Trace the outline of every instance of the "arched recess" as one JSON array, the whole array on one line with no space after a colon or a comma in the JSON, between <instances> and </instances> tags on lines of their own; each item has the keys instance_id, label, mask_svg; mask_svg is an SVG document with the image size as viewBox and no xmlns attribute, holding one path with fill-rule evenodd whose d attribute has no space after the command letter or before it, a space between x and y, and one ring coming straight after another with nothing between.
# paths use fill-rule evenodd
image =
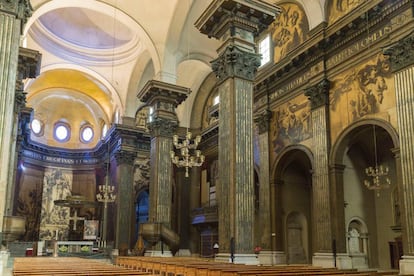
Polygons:
<instances>
[{"instance_id":1,"label":"arched recess","mask_svg":"<svg viewBox=\"0 0 414 276\"><path fill-rule=\"evenodd\" d=\"M272 229L271 233L275 233L272 243L272 250L282 252L286 255L286 263L310 263L312 254L312 216L311 212L312 200L312 179L313 157L312 153L309 148L302 145L292 145L287 147L279 154L272 167L272 174L274 178L272 182L275 188L272 197L273 199L271 203L272 215L271 221ZM292 243L292 235L299 234L296 230L300 230L300 243Z\"/></svg>"},{"instance_id":2,"label":"arched recess","mask_svg":"<svg viewBox=\"0 0 414 276\"><path fill-rule=\"evenodd\" d=\"M338 253L348 253L354 268L368 267L386 269L390 269L390 254L388 242L397 238L402 234L393 230L395 220L393 210L392 192L397 183L396 161L394 155L394 150L399 148L398 135L394 128L385 120L371 118L358 121L347 128L339 135L333 147L330 155L331 179L331 198L333 233L336 243ZM365 224L366 231L364 234L370 239L365 241L368 245L365 258L360 258L354 254L350 254L349 249L349 223L356 217ZM390 181L390 187L377 190L370 189L367 185L373 185L374 178L365 172L368 167L380 167L382 165L387 173L379 178L380 183L384 184Z\"/></svg>"},{"instance_id":3,"label":"arched recess","mask_svg":"<svg viewBox=\"0 0 414 276\"><path fill-rule=\"evenodd\" d=\"M148 221L149 209L149 192L148 188L145 188L138 192L136 199L135 209L136 217L136 239L138 239L138 236L140 232L140 223L143 223Z\"/></svg>"}]
</instances>

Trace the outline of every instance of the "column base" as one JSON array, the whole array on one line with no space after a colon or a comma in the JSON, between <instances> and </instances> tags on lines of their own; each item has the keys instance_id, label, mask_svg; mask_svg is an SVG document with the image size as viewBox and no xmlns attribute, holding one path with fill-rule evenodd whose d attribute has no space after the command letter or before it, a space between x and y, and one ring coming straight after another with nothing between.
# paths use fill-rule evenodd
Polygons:
<instances>
[{"instance_id":1,"label":"column base","mask_svg":"<svg viewBox=\"0 0 414 276\"><path fill-rule=\"evenodd\" d=\"M399 263L400 268L400 272L399 275L413 275L414 273L414 256L408 255L403 255L402 258Z\"/></svg>"},{"instance_id":2,"label":"column base","mask_svg":"<svg viewBox=\"0 0 414 276\"><path fill-rule=\"evenodd\" d=\"M257 255L255 254L234 254L234 258L233 262L237 264L257 265L260 265L259 260ZM222 262L227 262L231 263L232 262L230 253L217 253L215 257L215 261Z\"/></svg>"},{"instance_id":3,"label":"column base","mask_svg":"<svg viewBox=\"0 0 414 276\"><path fill-rule=\"evenodd\" d=\"M176 256L180 256L184 257L183 256L187 257L191 256L191 251L188 249L179 249L175 255Z\"/></svg>"},{"instance_id":4,"label":"column base","mask_svg":"<svg viewBox=\"0 0 414 276\"><path fill-rule=\"evenodd\" d=\"M144 255L146 256L157 257L173 257L173 253L172 255L171 251L163 251L153 250L149 250L147 251L146 251Z\"/></svg>"},{"instance_id":5,"label":"column base","mask_svg":"<svg viewBox=\"0 0 414 276\"><path fill-rule=\"evenodd\" d=\"M335 261L333 253L315 253L312 259L312 265L319 266L325 268L331 268L335 267ZM352 267L352 259L345 253L340 253L336 255L336 267L339 269L351 269Z\"/></svg>"},{"instance_id":6,"label":"column base","mask_svg":"<svg viewBox=\"0 0 414 276\"><path fill-rule=\"evenodd\" d=\"M286 264L286 256L285 252L281 251L270 251L262 250L258 255L259 263L262 265L271 265L282 264Z\"/></svg>"}]
</instances>

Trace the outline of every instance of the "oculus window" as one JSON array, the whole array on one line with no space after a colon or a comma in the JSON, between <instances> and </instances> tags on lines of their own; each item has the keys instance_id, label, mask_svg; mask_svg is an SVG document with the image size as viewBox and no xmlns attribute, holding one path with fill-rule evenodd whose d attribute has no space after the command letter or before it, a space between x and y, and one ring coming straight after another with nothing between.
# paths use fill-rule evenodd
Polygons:
<instances>
[{"instance_id":1,"label":"oculus window","mask_svg":"<svg viewBox=\"0 0 414 276\"><path fill-rule=\"evenodd\" d=\"M33 119L31 122L30 127L32 131L36 136L40 136L43 132L43 124L40 120L36 119Z\"/></svg>"},{"instance_id":2,"label":"oculus window","mask_svg":"<svg viewBox=\"0 0 414 276\"><path fill-rule=\"evenodd\" d=\"M87 126L82 127L80 133L80 138L83 143L87 143L91 142L94 136L94 132L92 127L89 125L85 125Z\"/></svg>"},{"instance_id":3,"label":"oculus window","mask_svg":"<svg viewBox=\"0 0 414 276\"><path fill-rule=\"evenodd\" d=\"M54 133L54 137L57 141L61 142L65 142L69 140L70 136L70 130L69 125L63 122L59 122L55 124Z\"/></svg>"}]
</instances>

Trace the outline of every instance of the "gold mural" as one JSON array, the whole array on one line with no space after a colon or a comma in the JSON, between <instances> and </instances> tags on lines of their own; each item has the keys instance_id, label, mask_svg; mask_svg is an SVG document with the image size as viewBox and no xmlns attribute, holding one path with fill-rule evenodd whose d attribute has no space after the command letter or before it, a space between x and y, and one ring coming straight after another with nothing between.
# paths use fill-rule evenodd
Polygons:
<instances>
[{"instance_id":1,"label":"gold mural","mask_svg":"<svg viewBox=\"0 0 414 276\"><path fill-rule=\"evenodd\" d=\"M308 23L307 18L304 12L298 5L289 3L290 4L282 4L278 6L281 8L281 13L272 24L269 28L271 34L274 47L274 61L275 63L282 59L289 52L298 46L307 39L308 35L309 27Z\"/></svg>"},{"instance_id":2,"label":"gold mural","mask_svg":"<svg viewBox=\"0 0 414 276\"><path fill-rule=\"evenodd\" d=\"M329 18L329 24L331 24L346 14L350 11L364 2L368 1L366 0L332 0L334 1L330 1Z\"/></svg>"},{"instance_id":3,"label":"gold mural","mask_svg":"<svg viewBox=\"0 0 414 276\"><path fill-rule=\"evenodd\" d=\"M273 111L273 115L271 123L271 145L273 148L272 152L278 153L285 147L291 144L298 143L311 137L311 118L310 103L306 97L302 95L282 105Z\"/></svg>"},{"instance_id":4,"label":"gold mural","mask_svg":"<svg viewBox=\"0 0 414 276\"><path fill-rule=\"evenodd\" d=\"M330 92L330 109L332 126L336 133L340 131L351 123L368 115L380 113L386 113L395 103L395 98L392 92L394 88L390 68L388 57L378 54L376 57L363 64L336 77L332 82L332 86Z\"/></svg>"}]
</instances>

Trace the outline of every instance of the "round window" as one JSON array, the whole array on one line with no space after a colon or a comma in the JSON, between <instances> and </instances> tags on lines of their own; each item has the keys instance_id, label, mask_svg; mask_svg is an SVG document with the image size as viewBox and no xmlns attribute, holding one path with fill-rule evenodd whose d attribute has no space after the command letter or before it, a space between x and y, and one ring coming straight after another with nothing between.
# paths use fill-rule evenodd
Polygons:
<instances>
[{"instance_id":1,"label":"round window","mask_svg":"<svg viewBox=\"0 0 414 276\"><path fill-rule=\"evenodd\" d=\"M93 137L94 134L93 131L92 127L88 126L87 126L83 128L82 127L81 134L81 140L86 143L91 141Z\"/></svg>"},{"instance_id":2,"label":"round window","mask_svg":"<svg viewBox=\"0 0 414 276\"><path fill-rule=\"evenodd\" d=\"M55 129L54 133L55 139L56 139L61 142L63 142L69 140L69 134L70 136L69 128L66 124L60 123L59 123L55 125Z\"/></svg>"},{"instance_id":3,"label":"round window","mask_svg":"<svg viewBox=\"0 0 414 276\"><path fill-rule=\"evenodd\" d=\"M33 119L30 126L32 131L35 135L37 135L41 134L42 130L42 123L37 119Z\"/></svg>"}]
</instances>

